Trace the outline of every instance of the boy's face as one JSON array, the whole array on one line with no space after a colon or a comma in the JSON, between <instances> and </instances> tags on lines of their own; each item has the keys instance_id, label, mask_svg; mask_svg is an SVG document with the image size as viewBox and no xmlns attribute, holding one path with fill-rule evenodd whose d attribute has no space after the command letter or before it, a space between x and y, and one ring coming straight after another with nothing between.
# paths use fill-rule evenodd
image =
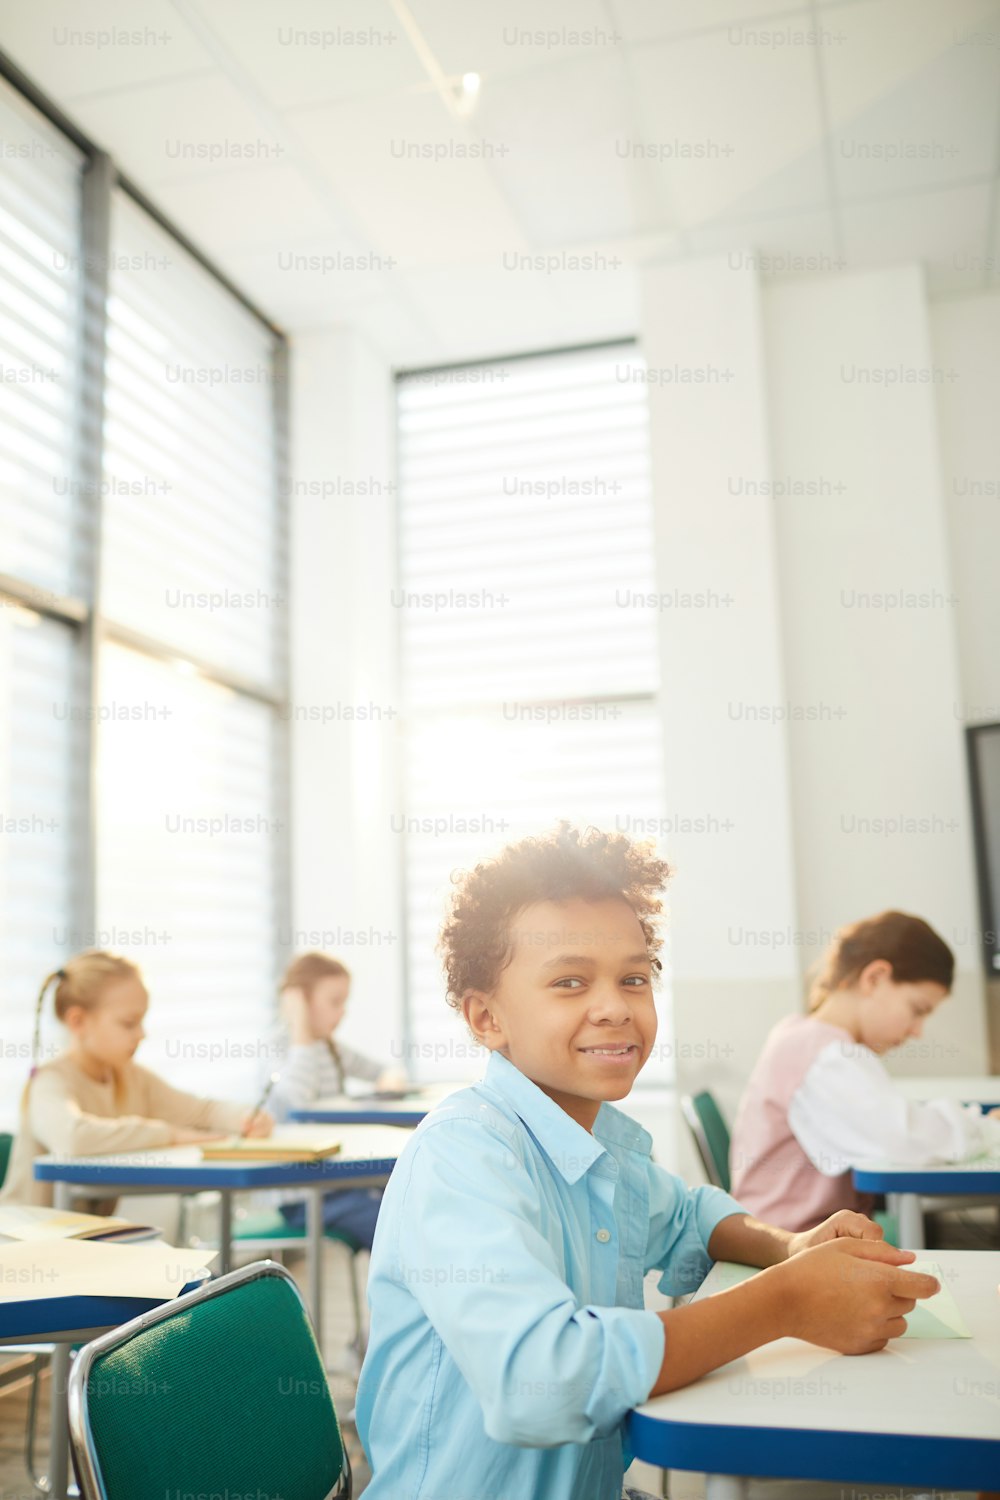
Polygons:
<instances>
[{"instance_id":1,"label":"boy's face","mask_svg":"<svg viewBox=\"0 0 1000 1500\"><path fill-rule=\"evenodd\" d=\"M651 965L640 923L625 899L614 898L597 902L578 900L540 902L527 907L513 920L510 931L512 957L492 994L474 992L464 998L463 1008L468 1024L486 1047L501 1053L586 1129L591 1130L601 1102L624 1099L650 1053L658 1029L651 982Z\"/></svg>"}]
</instances>

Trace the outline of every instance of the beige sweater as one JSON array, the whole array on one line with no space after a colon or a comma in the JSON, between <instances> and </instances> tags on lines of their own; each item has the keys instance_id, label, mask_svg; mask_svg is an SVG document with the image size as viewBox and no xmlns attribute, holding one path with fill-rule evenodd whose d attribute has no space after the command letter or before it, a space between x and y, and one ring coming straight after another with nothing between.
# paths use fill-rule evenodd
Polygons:
<instances>
[{"instance_id":1,"label":"beige sweater","mask_svg":"<svg viewBox=\"0 0 1000 1500\"><path fill-rule=\"evenodd\" d=\"M113 1082L99 1083L78 1067L67 1053L40 1067L32 1081L0 1199L39 1205L52 1205L52 1183L35 1181L32 1164L39 1155L51 1153L66 1157L106 1154L171 1145L175 1127L229 1132L239 1130L246 1112L244 1106L206 1099L175 1089L153 1073L134 1063L127 1064L122 1077L123 1093L117 1102Z\"/></svg>"}]
</instances>

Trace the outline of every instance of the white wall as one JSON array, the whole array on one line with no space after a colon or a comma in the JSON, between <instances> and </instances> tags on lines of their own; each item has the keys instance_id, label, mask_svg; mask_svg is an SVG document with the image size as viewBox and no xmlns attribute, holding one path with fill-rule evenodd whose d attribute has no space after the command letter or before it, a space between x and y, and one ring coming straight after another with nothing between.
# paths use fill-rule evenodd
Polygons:
<instances>
[{"instance_id":1,"label":"white wall","mask_svg":"<svg viewBox=\"0 0 1000 1500\"><path fill-rule=\"evenodd\" d=\"M955 942L976 912L973 861L961 728L952 711L959 696L958 587L951 565L939 454L937 398L957 383L931 348L927 303L919 269L902 267L771 287L765 297L774 475L790 489L811 483L821 492L788 494L776 500L784 641L789 701L817 717L791 721L790 739L799 919L805 931L818 931L893 905L928 919L956 949L958 975L953 998L922 1039L889 1061L896 1072L981 1071L986 1043L979 953Z\"/></svg>"},{"instance_id":2,"label":"white wall","mask_svg":"<svg viewBox=\"0 0 1000 1500\"><path fill-rule=\"evenodd\" d=\"M994 292L931 304L931 333L936 362L955 375L937 391L944 496L955 588L958 597L957 616L960 656L960 693L952 707L957 725L1000 720L1000 588L996 571L1000 552L1000 314L1000 293ZM967 951L971 963L979 963L981 921L978 912L969 912L968 922L949 936L957 951ZM993 1071L1000 1071L1000 980L987 981Z\"/></svg>"}]
</instances>

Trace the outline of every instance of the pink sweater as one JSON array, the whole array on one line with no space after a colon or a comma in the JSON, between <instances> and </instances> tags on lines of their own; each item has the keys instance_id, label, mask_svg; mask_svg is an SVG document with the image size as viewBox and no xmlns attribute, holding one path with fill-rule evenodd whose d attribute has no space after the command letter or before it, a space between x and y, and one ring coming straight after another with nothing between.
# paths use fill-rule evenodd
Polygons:
<instances>
[{"instance_id":1,"label":"pink sweater","mask_svg":"<svg viewBox=\"0 0 1000 1500\"><path fill-rule=\"evenodd\" d=\"M834 1176L824 1175L814 1166L792 1132L789 1122L789 1103L819 1053L833 1042L856 1043L847 1031L811 1017L798 1015L783 1019L770 1033L741 1101L733 1131L731 1151L732 1195L754 1216L795 1232L812 1227L842 1208L868 1212L873 1200L855 1190L850 1171Z\"/></svg>"}]
</instances>

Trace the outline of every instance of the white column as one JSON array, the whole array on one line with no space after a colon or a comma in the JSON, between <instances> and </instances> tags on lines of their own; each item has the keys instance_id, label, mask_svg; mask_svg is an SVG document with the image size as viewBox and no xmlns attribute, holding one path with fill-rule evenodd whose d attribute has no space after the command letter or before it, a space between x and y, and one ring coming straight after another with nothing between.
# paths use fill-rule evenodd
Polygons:
<instances>
[{"instance_id":1,"label":"white column","mask_svg":"<svg viewBox=\"0 0 1000 1500\"><path fill-rule=\"evenodd\" d=\"M770 1026L798 1003L797 963L789 944L795 923L785 727L772 716L786 696L782 672L771 501L732 495L740 478L767 479L769 469L759 287L753 269L734 270L724 257L646 269L642 277L641 341L649 377L658 577L665 592L661 613L667 808L671 816L699 831L676 833L666 846L676 871L670 897L670 945L681 1087L712 1086L730 1120L749 1068Z\"/></svg>"},{"instance_id":2,"label":"white column","mask_svg":"<svg viewBox=\"0 0 1000 1500\"><path fill-rule=\"evenodd\" d=\"M293 949L324 947L343 959L354 974L353 999L342 1028L344 1039L391 1061L391 1045L400 1041L402 1012L402 939L400 841L390 833L389 809L396 804L398 713L395 618L389 602L395 574L394 396L391 370L355 332L322 329L295 337L292 354L292 627Z\"/></svg>"}]
</instances>

